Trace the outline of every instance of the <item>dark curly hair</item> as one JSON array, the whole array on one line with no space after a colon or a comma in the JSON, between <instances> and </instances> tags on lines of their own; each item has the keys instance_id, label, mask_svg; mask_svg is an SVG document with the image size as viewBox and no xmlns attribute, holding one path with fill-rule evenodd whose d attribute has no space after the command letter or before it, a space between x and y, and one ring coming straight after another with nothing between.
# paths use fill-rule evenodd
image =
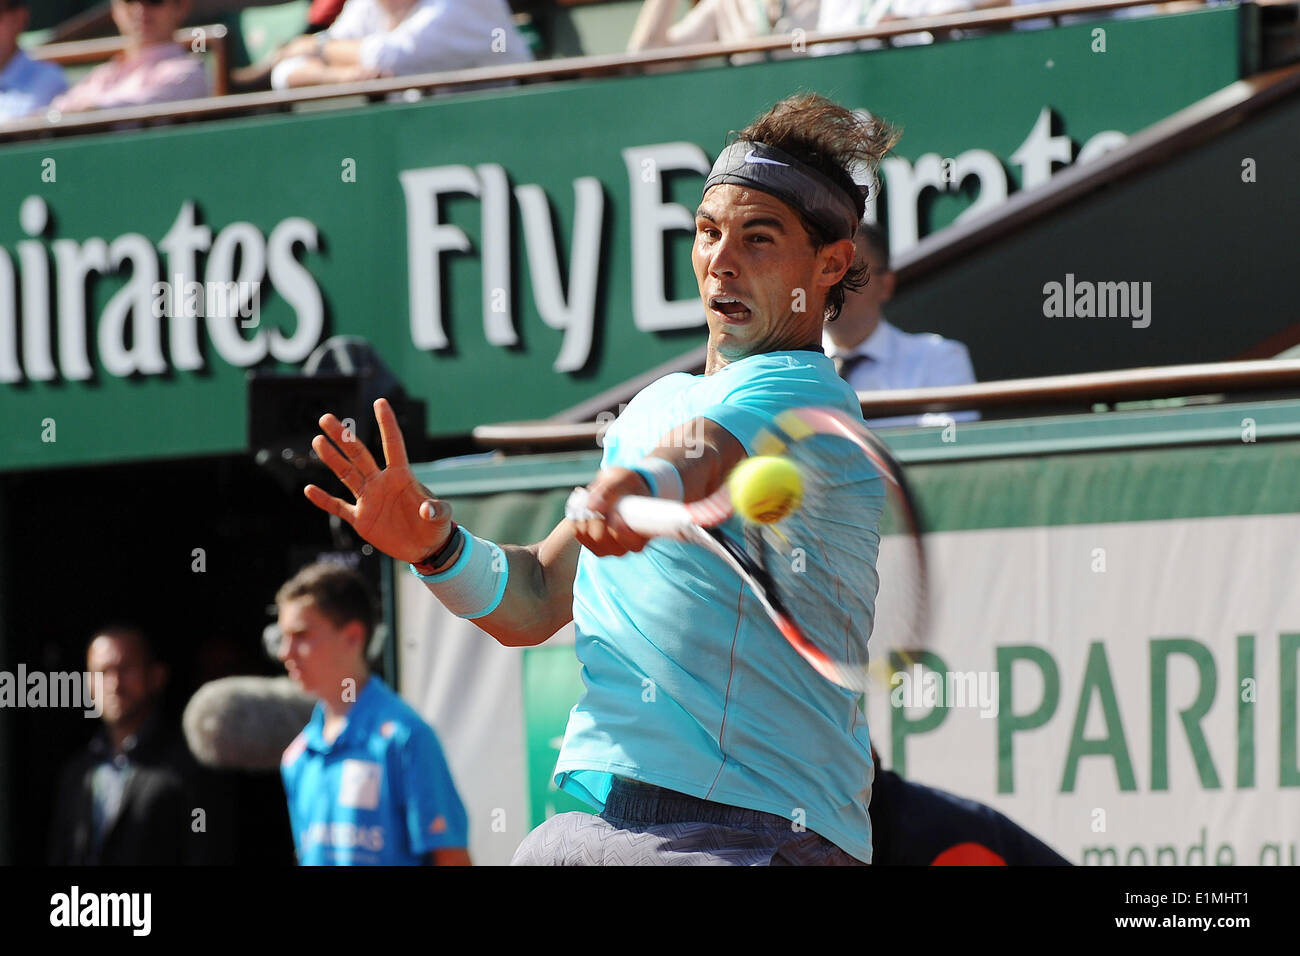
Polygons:
<instances>
[{"instance_id":1,"label":"dark curly hair","mask_svg":"<svg viewBox=\"0 0 1300 956\"><path fill-rule=\"evenodd\" d=\"M278 606L300 598L309 598L336 627L342 627L354 619L363 625L365 638L368 643L378 618L374 599L368 584L360 573L339 563L329 562L318 562L303 568L289 580L283 584L276 595L275 601Z\"/></svg>"},{"instance_id":2,"label":"dark curly hair","mask_svg":"<svg viewBox=\"0 0 1300 956\"><path fill-rule=\"evenodd\" d=\"M874 184L876 171L885 155L899 139L899 130L884 121L853 112L816 93L803 91L779 102L736 135L743 140L763 143L787 153L826 176L841 187L853 201L860 222L865 211L865 190L853 180L853 171L867 174ZM825 321L833 321L841 313L847 291L860 291L868 281L868 269L864 262L856 260L843 278L828 291L824 315ZM800 213L800 217L816 251L840 238Z\"/></svg>"}]
</instances>

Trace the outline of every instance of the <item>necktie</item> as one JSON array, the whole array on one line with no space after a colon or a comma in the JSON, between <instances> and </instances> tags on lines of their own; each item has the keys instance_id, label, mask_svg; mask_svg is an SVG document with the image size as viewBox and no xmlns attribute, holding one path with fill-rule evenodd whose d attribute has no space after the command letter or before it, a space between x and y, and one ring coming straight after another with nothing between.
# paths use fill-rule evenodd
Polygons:
<instances>
[{"instance_id":1,"label":"necktie","mask_svg":"<svg viewBox=\"0 0 1300 956\"><path fill-rule=\"evenodd\" d=\"M836 371L839 376L847 381L851 380L851 376L856 369L865 362L870 361L870 356L859 353L847 357L839 356L833 359Z\"/></svg>"}]
</instances>

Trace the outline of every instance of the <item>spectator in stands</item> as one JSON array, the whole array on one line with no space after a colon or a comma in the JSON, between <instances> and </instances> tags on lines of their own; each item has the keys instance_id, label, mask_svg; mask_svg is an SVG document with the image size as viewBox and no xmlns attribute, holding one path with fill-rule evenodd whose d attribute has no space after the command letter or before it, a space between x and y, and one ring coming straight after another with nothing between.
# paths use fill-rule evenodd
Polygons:
<instances>
[{"instance_id":1,"label":"spectator in stands","mask_svg":"<svg viewBox=\"0 0 1300 956\"><path fill-rule=\"evenodd\" d=\"M298 860L303 865L469 865L467 818L436 735L422 717L367 667L366 653L376 618L373 597L360 574L339 564L317 563L303 569L281 587L276 597L280 638L279 656L292 680L319 700L309 723L285 751L281 765Z\"/></svg>"},{"instance_id":2,"label":"spectator in stands","mask_svg":"<svg viewBox=\"0 0 1300 956\"><path fill-rule=\"evenodd\" d=\"M124 51L93 70L67 93L54 101L53 108L65 112L73 112L153 104L201 98L210 95L210 85L202 59L174 41L174 35L189 14L191 0L111 0L111 15L126 43Z\"/></svg>"},{"instance_id":3,"label":"spectator in stands","mask_svg":"<svg viewBox=\"0 0 1300 956\"><path fill-rule=\"evenodd\" d=\"M57 66L32 59L18 47L18 38L27 28L29 13L27 0L0 0L0 122L26 116L46 106L67 88L62 72Z\"/></svg>"},{"instance_id":4,"label":"spectator in stands","mask_svg":"<svg viewBox=\"0 0 1300 956\"><path fill-rule=\"evenodd\" d=\"M1005 6L1010 0L822 0L817 25L818 32L848 32L896 25L900 21L926 17L949 16L992 7ZM876 39L863 40L856 44L848 43L821 45L812 49L814 53L820 55L850 51L854 49L877 49L887 46L925 45L934 42L933 34L923 31L893 36L887 43ZM953 31L958 37L964 31Z\"/></svg>"},{"instance_id":5,"label":"spectator in stands","mask_svg":"<svg viewBox=\"0 0 1300 956\"><path fill-rule=\"evenodd\" d=\"M679 0L646 0L629 40L628 52L637 52L653 48L717 42L727 43L792 33L797 29L806 33L816 30L820 0L701 0L677 23L671 22ZM765 53L733 55L732 62L738 65L765 59ZM797 55L792 49L785 56ZM774 58L783 55L773 52Z\"/></svg>"},{"instance_id":6,"label":"spectator in stands","mask_svg":"<svg viewBox=\"0 0 1300 956\"><path fill-rule=\"evenodd\" d=\"M308 33L315 33L329 28L337 18L345 4L345 0L312 0L308 13Z\"/></svg>"},{"instance_id":7,"label":"spectator in stands","mask_svg":"<svg viewBox=\"0 0 1300 956\"><path fill-rule=\"evenodd\" d=\"M532 60L530 47L514 25L507 0L349 0L329 30L297 38L278 52L270 83L276 89L355 81L383 76L396 76L521 63Z\"/></svg>"},{"instance_id":8,"label":"spectator in stands","mask_svg":"<svg viewBox=\"0 0 1300 956\"><path fill-rule=\"evenodd\" d=\"M838 372L858 391L971 384L976 379L967 348L962 343L929 333L911 334L903 332L885 320L882 306L892 298L896 282L890 263L888 236L874 224L862 223L855 241L859 255L869 267L869 281L863 290L848 293L841 315L824 327L824 350L835 361ZM867 420L872 427L946 423L948 416L922 416ZM979 417L976 412L950 412L953 420L969 420Z\"/></svg>"},{"instance_id":9,"label":"spectator in stands","mask_svg":"<svg viewBox=\"0 0 1300 956\"><path fill-rule=\"evenodd\" d=\"M1047 29L1055 26L1069 26L1101 19L1127 19L1148 17L1158 15L1167 7L1172 8L1175 4L1147 4L1139 6L1120 8L1115 10L1095 13L1083 13L1053 17L1034 18L1016 21L1013 25L1013 29L1020 30ZM1040 3L1044 0L1007 0L1011 6ZM1207 5L1216 5L1219 0L1207 0Z\"/></svg>"},{"instance_id":10,"label":"spectator in stands","mask_svg":"<svg viewBox=\"0 0 1300 956\"><path fill-rule=\"evenodd\" d=\"M134 627L116 626L98 630L87 648L87 671L103 675L96 702L102 710L100 730L86 749L65 764L58 787L49 841L49 862L53 865L170 865L228 862L231 840L225 809L190 755L180 734L162 715L160 705L169 670L155 655L146 634ZM203 808L203 826L196 826L198 808Z\"/></svg>"}]
</instances>

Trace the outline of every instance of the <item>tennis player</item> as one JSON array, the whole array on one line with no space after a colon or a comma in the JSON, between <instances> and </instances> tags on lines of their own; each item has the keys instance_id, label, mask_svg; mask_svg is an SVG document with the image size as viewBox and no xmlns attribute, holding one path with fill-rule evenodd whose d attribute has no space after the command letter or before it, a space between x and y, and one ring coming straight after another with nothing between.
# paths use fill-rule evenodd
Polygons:
<instances>
[{"instance_id":1,"label":"tennis player","mask_svg":"<svg viewBox=\"0 0 1300 956\"><path fill-rule=\"evenodd\" d=\"M347 521L370 543L405 563L452 612L471 620L506 646L539 645L572 619L586 693L572 711L555 772L557 785L601 812L558 814L529 834L515 854L516 864L862 864L871 862L870 800L873 771L868 730L855 695L824 680L790 646L720 558L678 542L640 537L620 520L613 507L625 494L696 500L717 489L775 415L792 406L830 406L860 417L858 401L821 349L823 322L836 318L846 293L867 279L852 242L864 210L864 193L851 171L874 170L896 136L886 125L859 117L815 94L800 94L778 103L725 148L710 171L698 209L692 259L710 333L705 375L669 375L644 389L605 433L602 468L589 489L592 520L561 522L544 541L529 547L499 546L455 525L448 505L414 480L391 406L375 403L388 468L380 469L361 443L347 440L338 418L326 414L312 446L354 497L353 505L309 485L305 494L315 505ZM868 627L876 590L877 528L846 500L842 520L800 531L810 586ZM818 555L846 552L863 556L841 568L818 564ZM818 637L819 621L801 622Z\"/></svg>"}]
</instances>

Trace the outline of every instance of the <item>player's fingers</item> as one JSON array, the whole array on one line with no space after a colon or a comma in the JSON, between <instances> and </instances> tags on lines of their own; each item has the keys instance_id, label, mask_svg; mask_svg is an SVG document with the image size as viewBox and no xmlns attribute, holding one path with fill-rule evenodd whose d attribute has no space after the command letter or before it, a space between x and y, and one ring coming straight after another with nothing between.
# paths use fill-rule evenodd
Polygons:
<instances>
[{"instance_id":1,"label":"player's fingers","mask_svg":"<svg viewBox=\"0 0 1300 956\"><path fill-rule=\"evenodd\" d=\"M589 509L604 516L603 536L609 541L608 547L616 548L618 554L643 550L649 539L632 529L619 513L617 505L622 498L630 494L647 494L649 489L643 478L635 472L625 469L611 469L602 473L590 487L586 504Z\"/></svg>"},{"instance_id":2,"label":"player's fingers","mask_svg":"<svg viewBox=\"0 0 1300 956\"><path fill-rule=\"evenodd\" d=\"M574 521L575 537L580 544L598 556L620 556L632 551L640 551L649 540L629 530L617 534L608 520L597 517L581 521Z\"/></svg>"},{"instance_id":3,"label":"player's fingers","mask_svg":"<svg viewBox=\"0 0 1300 956\"><path fill-rule=\"evenodd\" d=\"M340 453L324 435L317 435L312 442L312 447L321 460L356 498L360 497L361 478L354 464Z\"/></svg>"},{"instance_id":4,"label":"player's fingers","mask_svg":"<svg viewBox=\"0 0 1300 956\"><path fill-rule=\"evenodd\" d=\"M304 488L304 493L310 502L319 508L352 524L355 517L355 508L340 499L329 494L322 489L315 485L309 485Z\"/></svg>"},{"instance_id":5,"label":"player's fingers","mask_svg":"<svg viewBox=\"0 0 1300 956\"><path fill-rule=\"evenodd\" d=\"M636 472L622 468L610 468L602 471L588 488L587 502L586 506L591 510L604 515L612 515L619 499L628 495L649 495L650 489L644 478Z\"/></svg>"},{"instance_id":6,"label":"player's fingers","mask_svg":"<svg viewBox=\"0 0 1300 956\"><path fill-rule=\"evenodd\" d=\"M606 521L606 525L609 537L624 553L629 551L638 552L644 548L649 540L629 527L615 509L610 514Z\"/></svg>"},{"instance_id":7,"label":"player's fingers","mask_svg":"<svg viewBox=\"0 0 1300 956\"><path fill-rule=\"evenodd\" d=\"M608 552L607 547L608 543L604 528L604 522L598 518L572 521L576 539L580 545L598 556L607 556Z\"/></svg>"},{"instance_id":8,"label":"player's fingers","mask_svg":"<svg viewBox=\"0 0 1300 956\"><path fill-rule=\"evenodd\" d=\"M353 429L347 428L330 412L319 418L319 426L334 443L342 454L353 464L362 480L369 480L379 474L379 469L369 451L357 437Z\"/></svg>"},{"instance_id":9,"label":"player's fingers","mask_svg":"<svg viewBox=\"0 0 1300 956\"><path fill-rule=\"evenodd\" d=\"M452 509L448 503L431 496L420 505L418 514L423 520L434 522L442 520L449 517Z\"/></svg>"},{"instance_id":10,"label":"player's fingers","mask_svg":"<svg viewBox=\"0 0 1300 956\"><path fill-rule=\"evenodd\" d=\"M379 427L383 451L387 467L407 467L408 461L404 441L395 412L386 398L380 398L373 404Z\"/></svg>"}]
</instances>

